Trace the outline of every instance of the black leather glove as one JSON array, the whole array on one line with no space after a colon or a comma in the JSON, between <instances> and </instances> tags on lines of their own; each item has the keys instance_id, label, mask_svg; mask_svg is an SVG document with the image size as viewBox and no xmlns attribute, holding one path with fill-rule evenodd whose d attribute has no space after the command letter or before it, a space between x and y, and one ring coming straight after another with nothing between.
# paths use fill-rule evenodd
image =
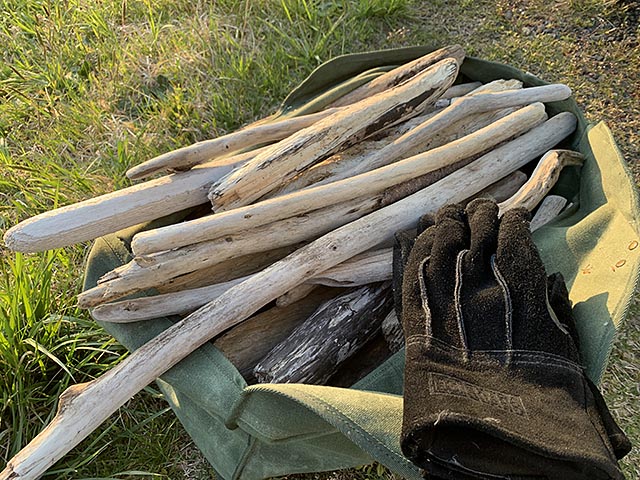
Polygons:
<instances>
[{"instance_id":1,"label":"black leather glove","mask_svg":"<svg viewBox=\"0 0 640 480\"><path fill-rule=\"evenodd\" d=\"M433 226L422 225L415 244L407 233L398 234L394 262L394 284L399 318L405 332L406 352L404 414L401 444L404 454L425 471L426 478L467 479L624 479L616 460L630 451L630 443L611 417L596 387L588 380L580 364L576 332L567 291L561 274L548 277L529 231L529 213L521 209L509 211L499 221L496 203L484 199L471 202L466 209L454 204L441 209Z\"/></svg>"}]
</instances>

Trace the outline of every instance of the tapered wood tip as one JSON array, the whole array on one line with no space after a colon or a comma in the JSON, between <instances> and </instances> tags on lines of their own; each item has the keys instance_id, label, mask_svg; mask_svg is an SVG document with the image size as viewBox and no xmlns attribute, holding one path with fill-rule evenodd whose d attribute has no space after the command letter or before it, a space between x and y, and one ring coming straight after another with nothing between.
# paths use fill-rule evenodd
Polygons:
<instances>
[{"instance_id":1,"label":"tapered wood tip","mask_svg":"<svg viewBox=\"0 0 640 480\"><path fill-rule=\"evenodd\" d=\"M12 251L28 253L26 252L36 252L48 249L39 245L37 240L24 232L23 223L20 223L12 227L4 233L3 240L6 247Z\"/></svg>"}]
</instances>

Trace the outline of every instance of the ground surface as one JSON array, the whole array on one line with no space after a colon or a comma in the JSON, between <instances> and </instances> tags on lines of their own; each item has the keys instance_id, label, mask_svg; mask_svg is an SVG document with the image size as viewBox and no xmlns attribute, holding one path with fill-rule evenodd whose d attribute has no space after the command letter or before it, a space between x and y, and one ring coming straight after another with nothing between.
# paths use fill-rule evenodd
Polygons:
<instances>
[{"instance_id":1,"label":"ground surface","mask_svg":"<svg viewBox=\"0 0 640 480\"><path fill-rule=\"evenodd\" d=\"M42 211L128 185L122 174L128 167L161 152L227 132L274 111L280 100L318 64L338 54L409 45L461 43L472 55L508 63L551 81L562 81L571 86L589 121L607 120L635 175L639 174L638 157L640 121L638 3L607 0L542 1L431 0L273 1L90 1L3 0L0 9L0 230ZM86 245L38 255L19 256L0 250L0 464L16 452L50 420L57 396L71 383L90 380L116 364L125 352L74 306ZM212 472L153 386L148 388L109 419L104 426L54 467L47 478L211 478ZM614 413L637 447L623 463L629 479L640 479L640 306L635 302L619 334L602 388ZM289 478L391 478L383 468L376 466L347 471Z\"/></svg>"}]
</instances>

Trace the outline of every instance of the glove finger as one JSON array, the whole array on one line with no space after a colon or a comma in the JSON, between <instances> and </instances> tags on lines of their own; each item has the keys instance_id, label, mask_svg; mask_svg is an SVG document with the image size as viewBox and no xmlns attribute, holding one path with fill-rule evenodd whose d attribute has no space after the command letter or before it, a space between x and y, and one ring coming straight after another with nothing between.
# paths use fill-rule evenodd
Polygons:
<instances>
[{"instance_id":1,"label":"glove finger","mask_svg":"<svg viewBox=\"0 0 640 480\"><path fill-rule=\"evenodd\" d=\"M562 333L554 324L549 314L547 303L547 278L541 258L531 236L529 227L530 213L524 209L518 208L506 212L500 221L496 259L496 266L508 286L512 311L512 344L515 349L543 350L554 353L558 346L558 332Z\"/></svg>"},{"instance_id":2,"label":"glove finger","mask_svg":"<svg viewBox=\"0 0 640 480\"><path fill-rule=\"evenodd\" d=\"M419 235L430 227L434 225L436 220L435 215L431 213L427 213L421 217L418 222L417 235Z\"/></svg>"},{"instance_id":3,"label":"glove finger","mask_svg":"<svg viewBox=\"0 0 640 480\"><path fill-rule=\"evenodd\" d=\"M483 277L487 278L492 277L491 272L490 260L492 255L496 253L499 221L498 216L498 207L496 203L487 199L476 199L469 203L466 208L470 232L470 245L469 252L465 256L465 271L473 277L478 278Z\"/></svg>"},{"instance_id":4,"label":"glove finger","mask_svg":"<svg viewBox=\"0 0 640 480\"><path fill-rule=\"evenodd\" d=\"M463 257L462 274L462 281L459 288L461 316L466 340L471 350L489 350L508 349L507 336L507 307L504 286L498 283L491 264L491 260L496 251L499 224L497 204L489 199L478 199L469 203L466 208L470 232L470 247Z\"/></svg>"},{"instance_id":5,"label":"glove finger","mask_svg":"<svg viewBox=\"0 0 640 480\"><path fill-rule=\"evenodd\" d=\"M394 299L400 307L400 311L396 310L402 325L404 334L406 339L414 335L425 335L428 329L427 322L431 322L425 309L426 301L423 297L423 288L421 280L423 264L430 258L435 232L433 227L428 229L416 238L405 265L402 278L401 288L394 291Z\"/></svg>"},{"instance_id":6,"label":"glove finger","mask_svg":"<svg viewBox=\"0 0 640 480\"><path fill-rule=\"evenodd\" d=\"M455 306L456 270L457 258L460 252L469 248L469 232L464 210L461 205L449 205L441 208L437 215L430 261L427 269L425 282L430 306L434 320L432 327L432 334L443 341L460 348L465 347L462 336L461 325L459 325Z\"/></svg>"}]
</instances>

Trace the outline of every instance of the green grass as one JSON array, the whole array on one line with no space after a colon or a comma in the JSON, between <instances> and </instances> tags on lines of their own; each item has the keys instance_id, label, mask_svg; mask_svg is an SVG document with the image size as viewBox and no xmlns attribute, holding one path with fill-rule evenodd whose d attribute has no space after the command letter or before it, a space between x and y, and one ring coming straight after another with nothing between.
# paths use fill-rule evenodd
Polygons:
<instances>
[{"instance_id":1,"label":"green grass","mask_svg":"<svg viewBox=\"0 0 640 480\"><path fill-rule=\"evenodd\" d=\"M606 119L636 172L640 106L635 79L640 68L637 4L598 0L549 3L541 0L457 1L378 0L324 1L170 1L3 0L0 4L0 223L1 231L23 219L46 210L128 185L123 173L130 166L168 150L225 133L273 112L288 92L319 64L338 54L424 43L438 45L456 42L465 46L470 54L515 65L542 78L569 83L589 120ZM115 365L127 353L73 305L81 283L82 262L87 246L81 245L36 255L16 255L0 249L0 458L4 461L14 454L52 418L58 396L69 384L91 380ZM153 386L131 400L94 433L53 468L47 478L211 478L212 472ZM603 383L608 402L636 444L640 444L640 358L640 311L634 306L613 352L612 363ZM299 478L390 478L390 474L375 467ZM640 478L638 447L623 463L629 478Z\"/></svg>"}]
</instances>

